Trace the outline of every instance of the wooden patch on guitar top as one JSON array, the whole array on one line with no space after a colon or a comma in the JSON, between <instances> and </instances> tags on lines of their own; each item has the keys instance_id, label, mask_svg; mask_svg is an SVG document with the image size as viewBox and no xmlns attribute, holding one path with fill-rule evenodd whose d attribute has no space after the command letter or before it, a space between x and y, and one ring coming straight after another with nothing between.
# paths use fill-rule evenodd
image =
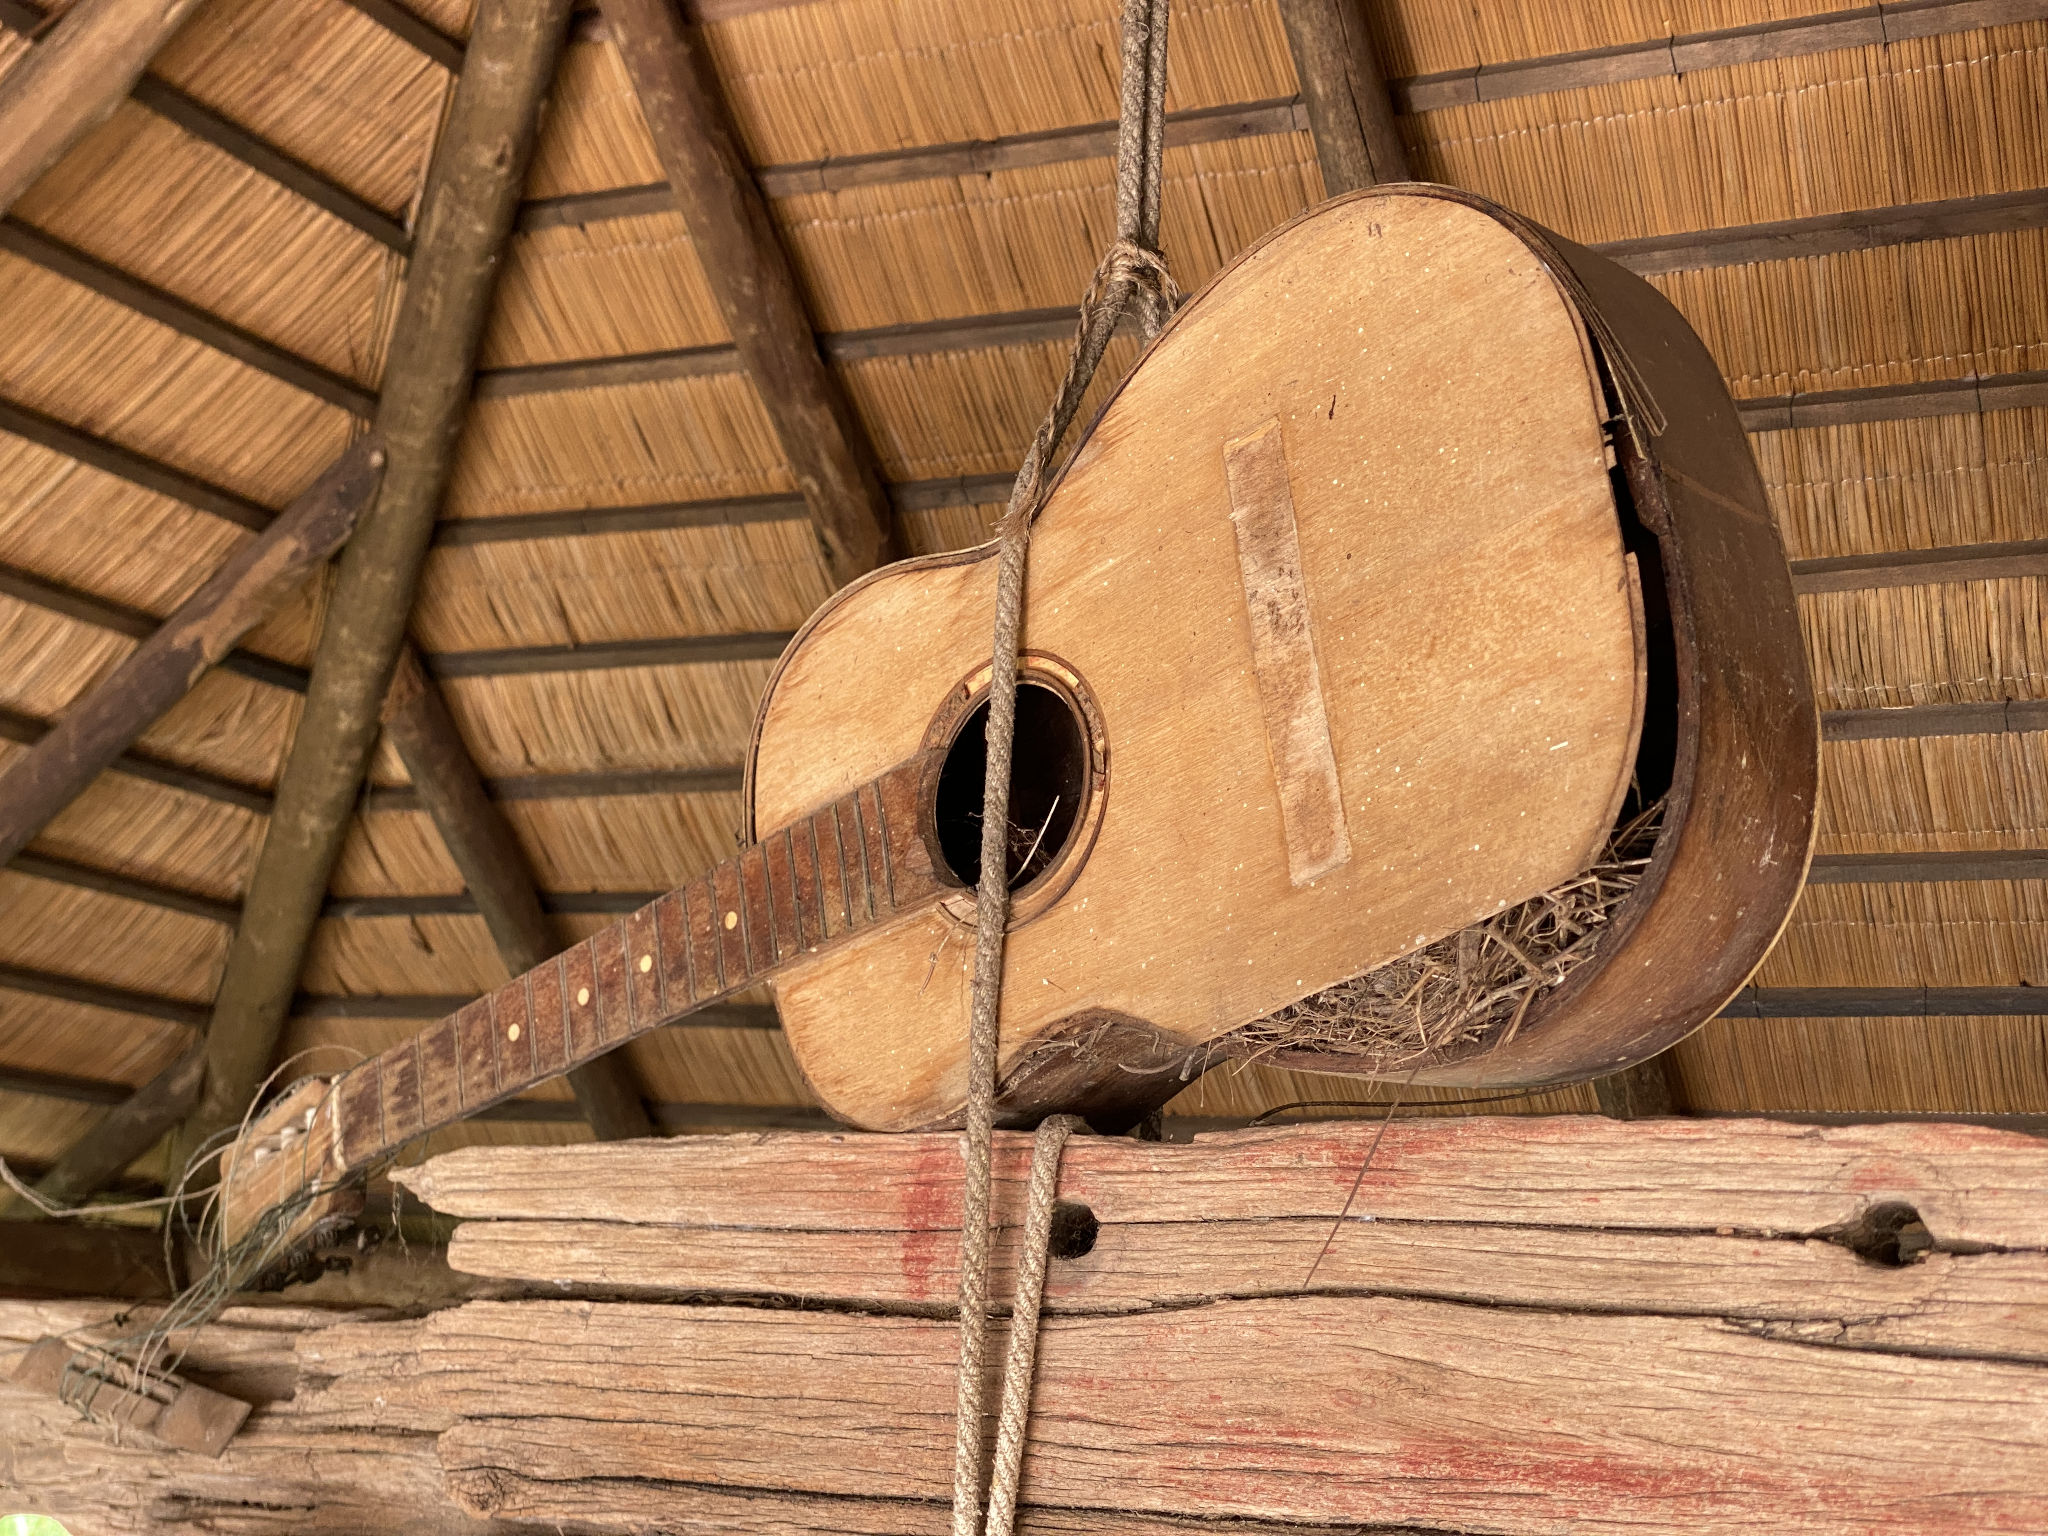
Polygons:
<instances>
[{"instance_id":1,"label":"wooden patch on guitar top","mask_svg":"<svg viewBox=\"0 0 2048 1536\"><path fill-rule=\"evenodd\" d=\"M1251 433L1225 443L1223 451L1243 586L1250 622L1253 662L1276 784L1292 885L1303 886L1349 861L1350 847L1307 604L1297 526L1280 423L1276 418Z\"/></svg>"}]
</instances>

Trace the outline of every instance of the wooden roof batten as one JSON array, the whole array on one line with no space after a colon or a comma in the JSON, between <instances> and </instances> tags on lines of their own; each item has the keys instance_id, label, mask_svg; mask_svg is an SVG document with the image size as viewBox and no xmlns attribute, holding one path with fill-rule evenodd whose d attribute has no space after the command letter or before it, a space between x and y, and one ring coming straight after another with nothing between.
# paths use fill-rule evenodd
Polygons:
<instances>
[{"instance_id":1,"label":"wooden roof batten","mask_svg":"<svg viewBox=\"0 0 2048 1536\"><path fill-rule=\"evenodd\" d=\"M726 324L740 368L752 379L818 535L827 568L836 584L848 582L892 558L898 549L889 503L873 453L849 398L825 364L789 258L744 156L705 48L677 7L666 0L603 0L605 24L624 61L641 113L669 179L670 193L697 247L711 294Z\"/></svg>"}]
</instances>

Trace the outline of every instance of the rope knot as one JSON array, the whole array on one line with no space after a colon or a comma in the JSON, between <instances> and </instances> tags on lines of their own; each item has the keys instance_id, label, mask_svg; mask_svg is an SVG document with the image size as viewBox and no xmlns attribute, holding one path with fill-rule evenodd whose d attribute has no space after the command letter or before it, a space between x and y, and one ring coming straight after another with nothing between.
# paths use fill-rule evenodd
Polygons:
<instances>
[{"instance_id":1,"label":"rope knot","mask_svg":"<svg viewBox=\"0 0 2048 1536\"><path fill-rule=\"evenodd\" d=\"M1106 306L1120 313L1128 306L1136 305L1142 334L1148 342L1156 336L1181 303L1183 296L1161 252L1129 238L1118 238L1105 253L1082 303L1083 331L1087 329L1090 313Z\"/></svg>"}]
</instances>

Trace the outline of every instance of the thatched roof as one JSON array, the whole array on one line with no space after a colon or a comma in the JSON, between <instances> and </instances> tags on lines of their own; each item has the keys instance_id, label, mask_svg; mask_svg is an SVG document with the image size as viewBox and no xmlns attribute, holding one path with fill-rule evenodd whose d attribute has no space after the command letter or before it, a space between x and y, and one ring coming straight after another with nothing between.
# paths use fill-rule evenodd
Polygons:
<instances>
[{"instance_id":1,"label":"thatched roof","mask_svg":"<svg viewBox=\"0 0 2048 1536\"><path fill-rule=\"evenodd\" d=\"M1483 192L1582 242L1609 242L1685 310L1742 400L1788 546L1803 575L1802 614L1828 728L1817 878L1738 1014L1712 1023L1676 1054L1692 1110L2048 1114L2048 1017L2000 990L2048 984L2048 853L2048 776L2048 634L2042 575L2039 551L1967 551L1975 565L1901 569L1900 552L2048 538L2048 6L2011 0L1824 11L1824 0L1547 3L1364 0L1419 174ZM467 25L465 0L209 0L158 57L142 88L12 208L0 245L0 755L20 752L363 428L404 278L403 247ZM663 174L604 23L582 14L561 67L485 342L474 404L413 626L570 936L722 857L739 826L738 764L776 648L832 588L755 388L738 368L682 219L646 189ZM832 358L919 552L980 541L1062 365L1071 310L1111 229L1116 8L1106 0L699 0L721 81ZM0 877L0 1154L45 1162L187 1046L205 1017L297 713L324 592L316 583L205 680ZM496 951L388 746L345 849L284 1046L374 1050L504 976ZM1174 11L1163 244L1185 288L1324 190L1275 0L1191 0ZM645 1089L679 1127L758 1122L809 1103L778 1035L735 1016L629 1047ZM1239 1117L1291 1099L1379 1098L1369 1086L1250 1067L1196 1082L1168 1113ZM558 1083L519 1111L460 1137L579 1137ZM25 55L35 10L4 0L0 72ZM1489 1107L1591 1108L1588 1088ZM1135 354L1119 341L1099 391Z\"/></svg>"}]
</instances>

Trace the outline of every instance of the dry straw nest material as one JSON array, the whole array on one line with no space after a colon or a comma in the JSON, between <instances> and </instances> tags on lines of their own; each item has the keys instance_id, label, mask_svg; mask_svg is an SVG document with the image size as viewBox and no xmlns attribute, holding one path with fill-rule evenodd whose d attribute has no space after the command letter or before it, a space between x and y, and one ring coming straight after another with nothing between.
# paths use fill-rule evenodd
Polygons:
<instances>
[{"instance_id":1,"label":"dry straw nest material","mask_svg":"<svg viewBox=\"0 0 2048 1536\"><path fill-rule=\"evenodd\" d=\"M1593 956L1616 911L1638 885L1651 857L1664 808L1661 800L1616 827L1596 861L1571 880L1447 937L1261 1018L1235 1032L1231 1043L1252 1058L1282 1049L1367 1058L1379 1072L1407 1066L1423 1056L1497 1035L1502 1042L1512 1039L1535 1002Z\"/></svg>"}]
</instances>

